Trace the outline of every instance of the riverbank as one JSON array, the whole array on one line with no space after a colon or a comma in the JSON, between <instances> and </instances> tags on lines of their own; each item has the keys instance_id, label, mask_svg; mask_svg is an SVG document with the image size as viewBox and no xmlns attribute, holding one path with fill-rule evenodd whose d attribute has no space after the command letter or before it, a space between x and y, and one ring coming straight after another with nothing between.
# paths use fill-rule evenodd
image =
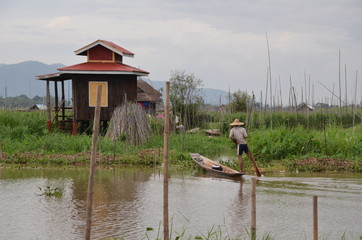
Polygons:
<instances>
[{"instance_id":1,"label":"riverbank","mask_svg":"<svg viewBox=\"0 0 362 240\"><path fill-rule=\"evenodd\" d=\"M267 164L261 162L257 162L261 172L264 174L273 173L298 172L361 172L362 162L344 159L320 158L314 158L310 157L305 159L295 160L274 160ZM12 154L3 153L0 157L0 167L89 167L90 151L73 154L45 154L37 152L20 152ZM162 167L163 158L163 148L147 149L139 152L135 155L104 155L98 152L97 159L97 165L108 167L135 166ZM177 155L171 150L171 156L170 167L178 169L187 169L198 168L188 155L179 155L180 159L176 159ZM254 167L246 157L244 160L245 168L245 173L254 174ZM237 163L232 160L219 160L220 162L237 170ZM231 155L228 159L234 159Z\"/></svg>"}]
</instances>

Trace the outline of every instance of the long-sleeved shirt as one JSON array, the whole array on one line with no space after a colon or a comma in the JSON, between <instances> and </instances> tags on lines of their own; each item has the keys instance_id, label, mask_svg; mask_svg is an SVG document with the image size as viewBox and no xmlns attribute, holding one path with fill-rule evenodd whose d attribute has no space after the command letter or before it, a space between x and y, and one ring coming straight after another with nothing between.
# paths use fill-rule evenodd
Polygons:
<instances>
[{"instance_id":1,"label":"long-sleeved shirt","mask_svg":"<svg viewBox=\"0 0 362 240\"><path fill-rule=\"evenodd\" d=\"M230 131L229 138L236 141L237 144L247 144L246 137L247 139L247 133L245 128L241 127L234 126Z\"/></svg>"}]
</instances>

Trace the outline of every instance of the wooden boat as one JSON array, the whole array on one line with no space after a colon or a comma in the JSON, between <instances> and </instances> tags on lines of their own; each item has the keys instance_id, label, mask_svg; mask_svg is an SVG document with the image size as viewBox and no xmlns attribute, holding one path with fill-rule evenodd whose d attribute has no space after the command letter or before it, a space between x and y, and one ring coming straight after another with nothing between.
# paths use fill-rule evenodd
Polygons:
<instances>
[{"instance_id":1,"label":"wooden boat","mask_svg":"<svg viewBox=\"0 0 362 240\"><path fill-rule=\"evenodd\" d=\"M210 136L219 136L220 135L220 131L217 129L208 129L204 131L206 132L205 133L209 135Z\"/></svg>"},{"instance_id":2,"label":"wooden boat","mask_svg":"<svg viewBox=\"0 0 362 240\"><path fill-rule=\"evenodd\" d=\"M202 168L210 173L212 173L216 175L230 177L239 177L245 174L243 172L239 172L229 167L223 165L207 158L197 153L190 153L191 158Z\"/></svg>"}]
</instances>

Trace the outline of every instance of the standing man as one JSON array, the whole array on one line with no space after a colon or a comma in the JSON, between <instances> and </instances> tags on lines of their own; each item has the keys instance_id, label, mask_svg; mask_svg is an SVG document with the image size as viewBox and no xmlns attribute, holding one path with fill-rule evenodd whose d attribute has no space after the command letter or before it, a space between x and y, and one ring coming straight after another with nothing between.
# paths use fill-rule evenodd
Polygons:
<instances>
[{"instance_id":1,"label":"standing man","mask_svg":"<svg viewBox=\"0 0 362 240\"><path fill-rule=\"evenodd\" d=\"M239 119L235 119L233 123L229 124L234 127L230 130L229 138L234 141L237 146L237 153L239 162L240 172L243 172L243 164L242 155L244 151L247 155L249 152L248 147L246 139L247 137L247 133L245 128L241 127L244 123L239 121Z\"/></svg>"},{"instance_id":2,"label":"standing man","mask_svg":"<svg viewBox=\"0 0 362 240\"><path fill-rule=\"evenodd\" d=\"M229 137L234 141L237 146L237 153L239 162L240 172L243 172L243 164L242 155L244 151L247 154L249 158L252 162L254 166L256 173L257 176L260 177L262 176L259 170L251 152L252 151L249 151L246 139L247 137L247 133L245 128L241 127L244 123L239 121L239 119L235 119L233 123L229 124L234 127L230 130L230 132Z\"/></svg>"}]
</instances>

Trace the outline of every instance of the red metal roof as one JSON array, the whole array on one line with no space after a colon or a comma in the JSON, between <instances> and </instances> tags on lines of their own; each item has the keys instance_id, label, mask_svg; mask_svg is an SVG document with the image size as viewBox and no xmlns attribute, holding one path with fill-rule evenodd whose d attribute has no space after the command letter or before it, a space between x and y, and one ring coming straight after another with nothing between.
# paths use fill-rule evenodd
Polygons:
<instances>
[{"instance_id":1,"label":"red metal roof","mask_svg":"<svg viewBox=\"0 0 362 240\"><path fill-rule=\"evenodd\" d=\"M148 72L128 65L117 63L111 63L91 62L87 62L79 64L78 64L61 68L58 69L59 71L64 72L84 72L93 71L108 72L106 71L113 72L122 72L124 74L128 73L133 74L147 75L150 73Z\"/></svg>"},{"instance_id":2,"label":"red metal roof","mask_svg":"<svg viewBox=\"0 0 362 240\"><path fill-rule=\"evenodd\" d=\"M118 53L119 55L133 57L134 55L134 53L123 48L112 42L104 40L98 40L90 44L75 51L76 54L79 55L87 55L86 51L89 49L95 47L93 46L101 45L109 49L114 52Z\"/></svg>"}]
</instances>

